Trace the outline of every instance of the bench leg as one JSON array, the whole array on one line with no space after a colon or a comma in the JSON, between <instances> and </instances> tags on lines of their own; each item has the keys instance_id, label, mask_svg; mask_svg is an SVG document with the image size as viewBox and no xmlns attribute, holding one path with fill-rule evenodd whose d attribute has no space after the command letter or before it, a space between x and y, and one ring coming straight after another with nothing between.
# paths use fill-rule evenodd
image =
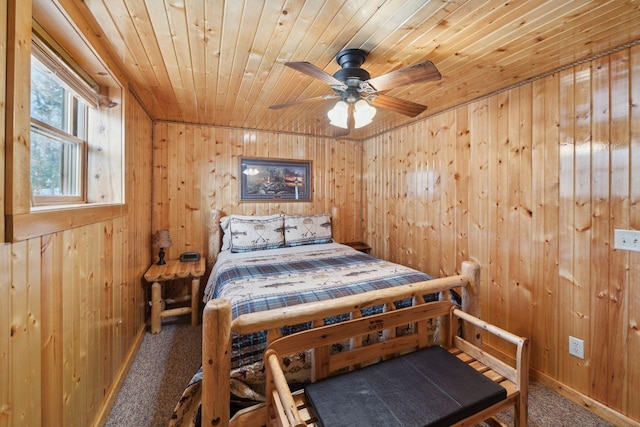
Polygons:
<instances>
[{"instance_id":1,"label":"bench leg","mask_svg":"<svg viewBox=\"0 0 640 427\"><path fill-rule=\"evenodd\" d=\"M528 419L527 401L522 398L522 391L521 394L514 406L514 421L515 427L526 427L528 424Z\"/></svg>"}]
</instances>

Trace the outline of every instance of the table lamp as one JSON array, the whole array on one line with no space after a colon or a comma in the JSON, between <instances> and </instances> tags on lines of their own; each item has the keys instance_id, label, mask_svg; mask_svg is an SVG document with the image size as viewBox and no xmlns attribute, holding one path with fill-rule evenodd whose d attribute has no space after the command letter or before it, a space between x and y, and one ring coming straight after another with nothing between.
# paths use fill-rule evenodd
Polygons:
<instances>
[{"instance_id":1,"label":"table lamp","mask_svg":"<svg viewBox=\"0 0 640 427\"><path fill-rule=\"evenodd\" d=\"M164 248L167 248L173 245L169 234L169 230L158 230L153 237L153 248L160 248L159 255L159 259L156 265L162 265L166 264L164 259L165 255Z\"/></svg>"}]
</instances>

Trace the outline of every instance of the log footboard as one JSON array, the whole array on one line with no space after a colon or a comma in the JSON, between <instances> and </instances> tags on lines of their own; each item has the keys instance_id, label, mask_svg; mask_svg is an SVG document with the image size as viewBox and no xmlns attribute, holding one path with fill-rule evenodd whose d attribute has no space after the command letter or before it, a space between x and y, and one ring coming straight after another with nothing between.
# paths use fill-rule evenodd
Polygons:
<instances>
[{"instance_id":1,"label":"log footboard","mask_svg":"<svg viewBox=\"0 0 640 427\"><path fill-rule=\"evenodd\" d=\"M359 294L330 300L296 305L279 309L246 314L232 320L231 311L231 303L227 300L210 300L205 307L203 317L202 374L202 426L258 426L265 425L267 421L267 413L264 403L239 412L230 420L230 383L231 333L247 334L267 330L269 344L281 337L280 327L312 322L314 328L323 326L322 319L343 314L349 314L353 320L361 317L360 310L373 306L384 305L386 312L395 310L394 302L411 297L416 305L425 304L423 295L440 293L440 300L448 300L449 289L461 289L463 311L477 317L480 313L479 291L480 269L475 262L463 262L460 275L447 277ZM481 339L480 331L484 325L471 322L466 324L463 329L464 340L479 347ZM440 330L448 327L445 320L440 323ZM352 346L359 347L358 339L352 341ZM419 323L416 328L427 327Z\"/></svg>"}]
</instances>

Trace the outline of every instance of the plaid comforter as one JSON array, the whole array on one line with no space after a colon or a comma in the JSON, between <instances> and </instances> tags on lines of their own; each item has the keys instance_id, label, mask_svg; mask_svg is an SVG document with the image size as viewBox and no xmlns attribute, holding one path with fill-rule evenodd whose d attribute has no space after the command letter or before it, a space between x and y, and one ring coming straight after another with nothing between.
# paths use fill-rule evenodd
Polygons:
<instances>
[{"instance_id":1,"label":"plaid comforter","mask_svg":"<svg viewBox=\"0 0 640 427\"><path fill-rule=\"evenodd\" d=\"M304 303L331 299L431 279L431 276L403 266L375 258L342 245L328 244L278 250L262 251L238 257L229 256L218 261L204 293L212 298L224 298L231 300L233 319L243 314L279 308ZM241 336L236 334L232 338L232 369L261 360L266 341L266 332ZM310 325L296 325L282 330L285 335L308 327ZM373 307L362 315L367 315L380 311L383 307ZM399 302L400 306L409 305L411 301ZM326 319L328 324L342 319Z\"/></svg>"}]
</instances>

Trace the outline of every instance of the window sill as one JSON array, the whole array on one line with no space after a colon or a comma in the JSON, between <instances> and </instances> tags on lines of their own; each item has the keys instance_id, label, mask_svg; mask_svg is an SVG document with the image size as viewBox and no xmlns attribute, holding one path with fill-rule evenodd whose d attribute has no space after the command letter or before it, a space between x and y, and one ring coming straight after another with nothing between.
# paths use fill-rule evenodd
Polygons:
<instances>
[{"instance_id":1,"label":"window sill","mask_svg":"<svg viewBox=\"0 0 640 427\"><path fill-rule=\"evenodd\" d=\"M108 204L86 203L76 203L54 204L42 204L35 206L30 207L30 213L36 213L46 211L67 211L75 209L84 209L94 207L103 207L122 206L119 204Z\"/></svg>"},{"instance_id":2,"label":"window sill","mask_svg":"<svg viewBox=\"0 0 640 427\"><path fill-rule=\"evenodd\" d=\"M99 222L123 216L127 214L127 204L117 204L99 205L93 204L84 204L80 205L50 206L42 206L32 209L30 213L11 215L6 215L6 241L11 242L16 242L53 233Z\"/></svg>"}]
</instances>

